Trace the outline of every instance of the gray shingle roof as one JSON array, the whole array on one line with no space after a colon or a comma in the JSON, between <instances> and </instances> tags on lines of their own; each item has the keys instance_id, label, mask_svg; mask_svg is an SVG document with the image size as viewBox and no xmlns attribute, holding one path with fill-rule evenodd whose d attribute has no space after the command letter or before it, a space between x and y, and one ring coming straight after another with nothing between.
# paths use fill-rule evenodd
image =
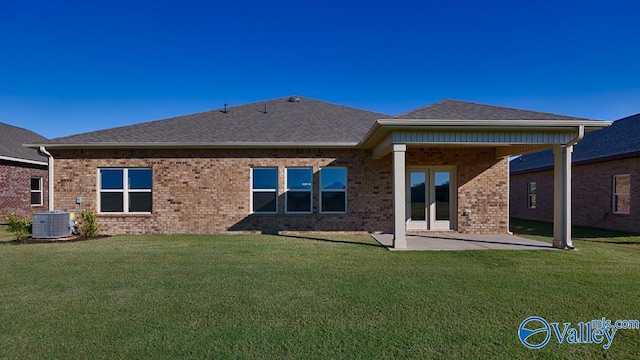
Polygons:
<instances>
[{"instance_id":1,"label":"gray shingle roof","mask_svg":"<svg viewBox=\"0 0 640 360\"><path fill-rule=\"evenodd\" d=\"M34 143L46 141L46 138L28 130L3 123L0 123L0 156L18 159L35 161L46 162L47 158L38 154L37 150L24 147L21 145L28 143Z\"/></svg>"},{"instance_id":2,"label":"gray shingle roof","mask_svg":"<svg viewBox=\"0 0 640 360\"><path fill-rule=\"evenodd\" d=\"M388 115L371 112L301 97L299 101L291 101L288 97L267 100L267 113L264 113L264 102L259 102L229 107L226 113L221 109L167 119L52 139L48 143L63 144L89 144L112 143L125 144L148 143L177 143L200 144L225 143L304 143L308 144L319 143L357 143L377 119L390 117Z\"/></svg>"},{"instance_id":3,"label":"gray shingle roof","mask_svg":"<svg viewBox=\"0 0 640 360\"><path fill-rule=\"evenodd\" d=\"M588 120L585 119L539 112L502 107L493 106L453 100L444 100L433 104L395 116L398 118L408 119L459 120Z\"/></svg>"},{"instance_id":4,"label":"gray shingle roof","mask_svg":"<svg viewBox=\"0 0 640 360\"><path fill-rule=\"evenodd\" d=\"M347 145L355 145L364 137L378 119L423 119L458 120L587 120L563 116L451 100L447 100L393 117L389 115L357 109L306 98L302 98L297 101L290 101L289 97L267 100L267 113L263 112L265 101L230 107L226 113L221 109L143 123L51 139L44 145L73 146L90 146L169 145L186 144L195 146L224 144L231 145L235 144L243 146L248 143L273 145L294 144L313 146L321 144L330 145L342 144Z\"/></svg>"},{"instance_id":5,"label":"gray shingle roof","mask_svg":"<svg viewBox=\"0 0 640 360\"><path fill-rule=\"evenodd\" d=\"M600 161L616 157L631 156L640 156L640 114L636 114L613 122L611 126L588 134L575 146L572 156L573 163L590 162ZM512 173L524 172L547 168L553 166L553 155L552 151L544 151L542 152L524 155L512 161L510 167Z\"/></svg>"}]
</instances>

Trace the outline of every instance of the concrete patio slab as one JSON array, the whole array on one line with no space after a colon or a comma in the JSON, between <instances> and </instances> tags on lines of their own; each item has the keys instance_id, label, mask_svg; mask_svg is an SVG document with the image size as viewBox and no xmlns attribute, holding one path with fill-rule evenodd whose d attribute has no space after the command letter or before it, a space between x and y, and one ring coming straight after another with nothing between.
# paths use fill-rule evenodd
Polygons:
<instances>
[{"instance_id":1,"label":"concrete patio slab","mask_svg":"<svg viewBox=\"0 0 640 360\"><path fill-rule=\"evenodd\" d=\"M372 234L372 237L389 250L422 250L441 251L474 250L501 249L508 250L550 250L554 249L550 243L523 238L512 235L500 234L483 235L454 233L450 234L442 233L436 233L432 234L407 234L407 249L393 249L393 234Z\"/></svg>"}]
</instances>

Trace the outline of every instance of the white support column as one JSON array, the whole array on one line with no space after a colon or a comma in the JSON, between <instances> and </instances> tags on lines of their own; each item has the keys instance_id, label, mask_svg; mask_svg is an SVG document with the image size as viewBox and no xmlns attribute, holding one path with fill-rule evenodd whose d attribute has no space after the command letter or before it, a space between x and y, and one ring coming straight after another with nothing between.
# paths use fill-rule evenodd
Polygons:
<instances>
[{"instance_id":1,"label":"white support column","mask_svg":"<svg viewBox=\"0 0 640 360\"><path fill-rule=\"evenodd\" d=\"M394 220L394 236L393 247L396 249L406 249L407 245L405 228L406 224L405 204L406 184L405 178L406 164L406 144L393 144L393 188Z\"/></svg>"},{"instance_id":2,"label":"white support column","mask_svg":"<svg viewBox=\"0 0 640 360\"><path fill-rule=\"evenodd\" d=\"M571 228L572 227L571 210L571 183L572 145L556 145L554 148L554 235L553 246L557 248L573 248Z\"/></svg>"}]
</instances>

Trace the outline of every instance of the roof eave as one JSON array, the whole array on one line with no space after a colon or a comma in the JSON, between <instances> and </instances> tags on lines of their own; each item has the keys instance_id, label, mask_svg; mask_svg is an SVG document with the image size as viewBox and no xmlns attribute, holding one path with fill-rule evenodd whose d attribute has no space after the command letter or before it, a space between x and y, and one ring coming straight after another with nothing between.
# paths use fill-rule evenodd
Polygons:
<instances>
[{"instance_id":1,"label":"roof eave","mask_svg":"<svg viewBox=\"0 0 640 360\"><path fill-rule=\"evenodd\" d=\"M47 162L32 160L28 159L18 158L6 156L1 156L0 154L0 160L4 160L14 162L15 162L38 165L47 166L48 164Z\"/></svg>"},{"instance_id":2,"label":"roof eave","mask_svg":"<svg viewBox=\"0 0 640 360\"><path fill-rule=\"evenodd\" d=\"M482 120L461 120L439 119L378 119L363 138L358 145L360 147L369 148L374 146L386 136L390 132L394 130L413 130L428 127L429 129L448 130L467 130L471 129L488 131L495 130L544 130L555 131L571 129L578 127L583 126L585 133L590 132L606 127L610 126L613 122L594 120Z\"/></svg>"},{"instance_id":3,"label":"roof eave","mask_svg":"<svg viewBox=\"0 0 640 360\"><path fill-rule=\"evenodd\" d=\"M234 142L200 143L176 142L131 143L113 142L108 143L104 142L102 143L71 143L73 144L58 143L26 144L25 147L35 148L44 147L48 149L173 149L177 148L192 149L236 149L259 148L351 148L355 147L359 144L355 142L324 142L310 143L280 142L276 143L270 142Z\"/></svg>"}]
</instances>

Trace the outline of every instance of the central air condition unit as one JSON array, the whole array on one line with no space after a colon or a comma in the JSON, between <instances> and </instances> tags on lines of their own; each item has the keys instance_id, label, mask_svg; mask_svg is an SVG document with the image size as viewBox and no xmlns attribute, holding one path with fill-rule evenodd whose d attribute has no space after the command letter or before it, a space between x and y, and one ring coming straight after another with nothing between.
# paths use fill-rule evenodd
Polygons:
<instances>
[{"instance_id":1,"label":"central air condition unit","mask_svg":"<svg viewBox=\"0 0 640 360\"><path fill-rule=\"evenodd\" d=\"M33 215L32 237L38 239L48 239L65 237L71 235L70 218L70 213L62 211L50 211L48 212L38 213Z\"/></svg>"}]
</instances>

